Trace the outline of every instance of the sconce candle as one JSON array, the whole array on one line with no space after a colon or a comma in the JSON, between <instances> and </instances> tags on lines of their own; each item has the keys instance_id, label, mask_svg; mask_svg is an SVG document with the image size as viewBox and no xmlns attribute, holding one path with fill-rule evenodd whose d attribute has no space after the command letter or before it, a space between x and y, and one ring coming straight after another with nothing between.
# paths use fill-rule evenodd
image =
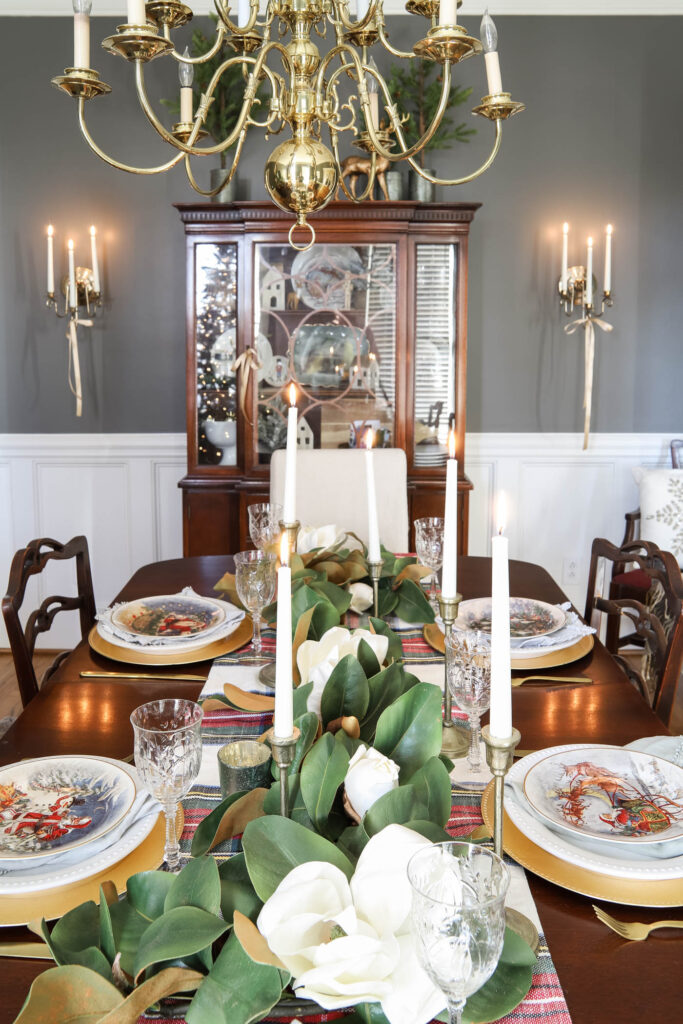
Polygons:
<instances>
[{"instance_id":1,"label":"sconce candle","mask_svg":"<svg viewBox=\"0 0 683 1024\"><path fill-rule=\"evenodd\" d=\"M47 292L49 296L54 295L55 288L54 283L54 229L53 225L49 225L47 229Z\"/></svg>"},{"instance_id":2,"label":"sconce candle","mask_svg":"<svg viewBox=\"0 0 683 1024\"><path fill-rule=\"evenodd\" d=\"M444 536L442 590L442 597L447 600L451 600L456 597L457 591L457 492L458 467L456 458L455 439L455 432L450 430L448 439L449 457L447 461L445 506L444 517Z\"/></svg>"},{"instance_id":3,"label":"sconce candle","mask_svg":"<svg viewBox=\"0 0 683 1024\"><path fill-rule=\"evenodd\" d=\"M296 387L291 383L289 391L290 406L288 410L284 498L283 505L283 518L285 524L290 525L296 522L296 464L298 411L296 405Z\"/></svg>"},{"instance_id":4,"label":"sconce candle","mask_svg":"<svg viewBox=\"0 0 683 1024\"><path fill-rule=\"evenodd\" d=\"M368 91L371 113L372 124L375 129L379 129L379 97L378 93L379 87L378 83L374 76L366 73L366 86ZM374 58L370 57L368 64L373 70L378 71Z\"/></svg>"},{"instance_id":5,"label":"sconce candle","mask_svg":"<svg viewBox=\"0 0 683 1024\"><path fill-rule=\"evenodd\" d=\"M441 26L454 26L456 23L456 0L441 0L439 7L439 15L438 24Z\"/></svg>"},{"instance_id":6,"label":"sconce candle","mask_svg":"<svg viewBox=\"0 0 683 1024\"><path fill-rule=\"evenodd\" d=\"M145 0L128 0L127 7L127 21L129 25L136 26L146 26L147 22L145 7Z\"/></svg>"},{"instance_id":7,"label":"sconce candle","mask_svg":"<svg viewBox=\"0 0 683 1024\"><path fill-rule=\"evenodd\" d=\"M508 540L504 535L506 512L505 495L501 492L498 499L498 534L492 538L492 595L491 618L491 676L490 731L492 738L507 739L512 733L511 696L510 630Z\"/></svg>"},{"instance_id":8,"label":"sconce candle","mask_svg":"<svg viewBox=\"0 0 683 1024\"><path fill-rule=\"evenodd\" d=\"M246 26L249 20L251 11L250 10L250 0L239 0L238 5L238 16L237 20L240 27Z\"/></svg>"},{"instance_id":9,"label":"sconce candle","mask_svg":"<svg viewBox=\"0 0 683 1024\"><path fill-rule=\"evenodd\" d=\"M194 70L191 64L180 62L179 67L180 93L180 123L190 123L193 119L193 92L192 87L194 76ZM190 56L188 47L186 47L183 56L188 57Z\"/></svg>"},{"instance_id":10,"label":"sconce candle","mask_svg":"<svg viewBox=\"0 0 683 1024\"><path fill-rule=\"evenodd\" d=\"M365 18L368 12L369 6L369 0L356 0L356 19L360 21Z\"/></svg>"},{"instance_id":11,"label":"sconce candle","mask_svg":"<svg viewBox=\"0 0 683 1024\"><path fill-rule=\"evenodd\" d=\"M90 14L93 0L73 0L74 22L74 68L83 69L88 69L90 65Z\"/></svg>"},{"instance_id":12,"label":"sconce candle","mask_svg":"<svg viewBox=\"0 0 683 1024\"><path fill-rule=\"evenodd\" d=\"M503 90L499 59L497 48L498 43L496 26L493 20L486 9L482 19L480 29L481 39L484 55L489 95L499 95Z\"/></svg>"},{"instance_id":13,"label":"sconce candle","mask_svg":"<svg viewBox=\"0 0 683 1024\"><path fill-rule=\"evenodd\" d=\"M292 624L291 601L291 570L289 566L289 552L286 532L283 532L280 544L280 566L278 570L276 640L276 670L274 720L274 737L287 740L293 733L293 692L292 669Z\"/></svg>"},{"instance_id":14,"label":"sconce candle","mask_svg":"<svg viewBox=\"0 0 683 1024\"><path fill-rule=\"evenodd\" d=\"M563 294L567 292L568 276L568 241L569 225L566 221L563 225L562 256L561 278L560 289Z\"/></svg>"},{"instance_id":15,"label":"sconce candle","mask_svg":"<svg viewBox=\"0 0 683 1024\"><path fill-rule=\"evenodd\" d=\"M588 236L587 243L586 281L585 292L585 306L593 306L593 238Z\"/></svg>"},{"instance_id":16,"label":"sconce candle","mask_svg":"<svg viewBox=\"0 0 683 1024\"><path fill-rule=\"evenodd\" d=\"M605 252L604 282L603 287L605 293L611 293L612 252L612 242L613 226L609 223L606 227Z\"/></svg>"},{"instance_id":17,"label":"sconce candle","mask_svg":"<svg viewBox=\"0 0 683 1024\"><path fill-rule=\"evenodd\" d=\"M74 244L73 239L69 239L67 244L68 248L68 282L69 286L68 303L70 309L77 309L77 293L75 273L74 254Z\"/></svg>"},{"instance_id":18,"label":"sconce candle","mask_svg":"<svg viewBox=\"0 0 683 1024\"><path fill-rule=\"evenodd\" d=\"M366 476L368 519L368 561L377 563L381 562L381 555L377 513L376 492L372 444L373 440L372 430L368 429L365 435L366 459Z\"/></svg>"},{"instance_id":19,"label":"sconce candle","mask_svg":"<svg viewBox=\"0 0 683 1024\"><path fill-rule=\"evenodd\" d=\"M100 285L99 267L96 240L96 229L94 225L90 226L91 250L91 254L93 281L93 289L95 293L99 295L101 290Z\"/></svg>"}]
</instances>

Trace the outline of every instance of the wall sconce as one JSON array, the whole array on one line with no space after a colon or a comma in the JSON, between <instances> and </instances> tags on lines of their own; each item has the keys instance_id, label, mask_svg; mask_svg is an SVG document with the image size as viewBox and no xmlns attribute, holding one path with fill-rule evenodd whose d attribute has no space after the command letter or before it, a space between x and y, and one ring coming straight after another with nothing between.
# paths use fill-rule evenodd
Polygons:
<instances>
[{"instance_id":1,"label":"wall sconce","mask_svg":"<svg viewBox=\"0 0 683 1024\"><path fill-rule=\"evenodd\" d=\"M583 315L565 326L565 333L571 335L581 327L584 332L584 360L585 370L584 393L584 433L583 450L587 448L590 429L595 352L595 324L606 333L610 333L614 327L604 319L605 310L613 305L611 285L612 269L612 248L613 226L608 224L605 231L605 251L603 289L600 310L596 312L595 296L597 289L597 282L593 272L593 238L588 236L586 264L569 266L568 251L569 225L566 221L563 225L561 273L558 287L561 307L567 317L571 316L576 307Z\"/></svg>"},{"instance_id":2,"label":"wall sconce","mask_svg":"<svg viewBox=\"0 0 683 1024\"><path fill-rule=\"evenodd\" d=\"M82 416L82 392L77 330L78 326L91 327L98 308L102 306L101 288L97 248L96 227L90 226L91 254L92 267L75 266L74 240L68 239L68 271L61 281L60 292L64 297L63 312L59 308L59 303L55 290L54 245L55 227L50 224L47 229L47 291L46 304L61 319L67 319L66 336L69 344L68 355L68 385L76 399L76 416ZM81 308L86 312L88 319L81 318L78 312Z\"/></svg>"}]
</instances>

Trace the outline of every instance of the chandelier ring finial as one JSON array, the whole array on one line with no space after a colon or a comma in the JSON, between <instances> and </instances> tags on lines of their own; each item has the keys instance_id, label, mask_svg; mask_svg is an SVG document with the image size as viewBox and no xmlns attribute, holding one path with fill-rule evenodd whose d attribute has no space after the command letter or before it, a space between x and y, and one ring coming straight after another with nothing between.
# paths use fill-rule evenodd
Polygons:
<instances>
[{"instance_id":1,"label":"chandelier ring finial","mask_svg":"<svg viewBox=\"0 0 683 1024\"><path fill-rule=\"evenodd\" d=\"M308 221L304 220L300 223L298 220L291 225L288 235L288 239L291 246L297 251L304 252L311 248L315 241L316 236L314 228ZM295 243L292 236L295 230L300 227L309 229L310 235L310 240L304 245L300 245Z\"/></svg>"}]
</instances>

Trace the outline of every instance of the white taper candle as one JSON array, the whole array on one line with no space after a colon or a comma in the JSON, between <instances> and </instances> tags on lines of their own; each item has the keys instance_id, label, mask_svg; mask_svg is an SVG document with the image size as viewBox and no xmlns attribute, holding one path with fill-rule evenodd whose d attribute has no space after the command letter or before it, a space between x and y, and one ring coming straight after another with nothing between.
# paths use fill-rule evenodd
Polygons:
<instances>
[{"instance_id":1,"label":"white taper candle","mask_svg":"<svg viewBox=\"0 0 683 1024\"><path fill-rule=\"evenodd\" d=\"M72 239L69 239L67 244L68 246L68 305L71 310L77 308L77 291L75 274L74 253L74 243Z\"/></svg>"},{"instance_id":2,"label":"white taper candle","mask_svg":"<svg viewBox=\"0 0 683 1024\"><path fill-rule=\"evenodd\" d=\"M96 238L96 229L94 225L90 226L91 250L91 255L93 278L93 289L98 295L101 292L99 267Z\"/></svg>"},{"instance_id":3,"label":"white taper candle","mask_svg":"<svg viewBox=\"0 0 683 1024\"><path fill-rule=\"evenodd\" d=\"M296 522L296 463L297 441L297 429L298 411L296 405L296 389L292 383L289 390L290 406L288 410L287 431L284 498L283 505L283 515L285 524L290 525Z\"/></svg>"},{"instance_id":4,"label":"white taper candle","mask_svg":"<svg viewBox=\"0 0 683 1024\"><path fill-rule=\"evenodd\" d=\"M53 225L49 225L47 229L47 290L48 294L53 295L55 290L54 281L54 229Z\"/></svg>"},{"instance_id":5,"label":"white taper candle","mask_svg":"<svg viewBox=\"0 0 683 1024\"><path fill-rule=\"evenodd\" d=\"M606 228L605 251L604 286L603 287L605 292L610 294L611 290L612 262L612 244L613 226L609 223Z\"/></svg>"},{"instance_id":6,"label":"white taper candle","mask_svg":"<svg viewBox=\"0 0 683 1024\"><path fill-rule=\"evenodd\" d=\"M366 455L366 478L368 521L368 560L372 562L381 562L381 555L377 511L376 492L372 442L373 438L371 429L367 429L365 437Z\"/></svg>"},{"instance_id":7,"label":"white taper candle","mask_svg":"<svg viewBox=\"0 0 683 1024\"><path fill-rule=\"evenodd\" d=\"M457 592L457 558L458 478L458 465L455 456L455 431L450 431L448 440L449 448L449 456L446 469L446 487L444 521L444 537L442 587L442 597L446 599L453 599Z\"/></svg>"},{"instance_id":8,"label":"white taper candle","mask_svg":"<svg viewBox=\"0 0 683 1024\"><path fill-rule=\"evenodd\" d=\"M587 243L586 281L585 296L585 306L592 306L593 302L593 238L588 236Z\"/></svg>"},{"instance_id":9,"label":"white taper candle","mask_svg":"<svg viewBox=\"0 0 683 1024\"><path fill-rule=\"evenodd\" d=\"M492 598L491 621L491 676L490 731L493 738L506 739L512 734L511 692L510 634L508 539L502 534L505 527L505 498L501 492L498 504L498 534L492 538Z\"/></svg>"},{"instance_id":10,"label":"white taper candle","mask_svg":"<svg viewBox=\"0 0 683 1024\"><path fill-rule=\"evenodd\" d=\"M562 292L566 292L568 283L568 242L569 224L565 222L562 229L563 233L562 242L562 253L561 276L561 288Z\"/></svg>"},{"instance_id":11,"label":"white taper candle","mask_svg":"<svg viewBox=\"0 0 683 1024\"><path fill-rule=\"evenodd\" d=\"M286 739L293 735L293 692L292 669L292 623L291 600L291 570L288 565L289 555L287 536L286 532L281 536L280 553L281 564L278 570L276 641L276 669L274 719L274 736L279 739Z\"/></svg>"},{"instance_id":12,"label":"white taper candle","mask_svg":"<svg viewBox=\"0 0 683 1024\"><path fill-rule=\"evenodd\" d=\"M90 18L88 13L74 12L74 68L83 69L89 68L90 62Z\"/></svg>"},{"instance_id":13,"label":"white taper candle","mask_svg":"<svg viewBox=\"0 0 683 1024\"><path fill-rule=\"evenodd\" d=\"M242 27L247 25L249 21L251 11L250 8L250 0L238 0L238 25Z\"/></svg>"}]
</instances>

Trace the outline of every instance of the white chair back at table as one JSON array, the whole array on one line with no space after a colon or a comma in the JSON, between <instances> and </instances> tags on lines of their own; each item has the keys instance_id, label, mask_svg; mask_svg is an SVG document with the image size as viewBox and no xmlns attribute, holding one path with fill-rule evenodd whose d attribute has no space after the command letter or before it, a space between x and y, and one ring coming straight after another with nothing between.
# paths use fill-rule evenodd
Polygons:
<instances>
[{"instance_id":1,"label":"white chair back at table","mask_svg":"<svg viewBox=\"0 0 683 1024\"><path fill-rule=\"evenodd\" d=\"M320 526L334 523L341 528L355 533L367 544L367 498L365 470L365 451L361 449L324 449L297 452L297 517L302 525ZM407 552L409 527L407 488L407 463L403 449L376 449L373 453L375 474L380 541L389 551ZM272 454L270 478L270 500L282 504L284 495L285 466L286 454L285 450L277 450Z\"/></svg>"}]
</instances>

